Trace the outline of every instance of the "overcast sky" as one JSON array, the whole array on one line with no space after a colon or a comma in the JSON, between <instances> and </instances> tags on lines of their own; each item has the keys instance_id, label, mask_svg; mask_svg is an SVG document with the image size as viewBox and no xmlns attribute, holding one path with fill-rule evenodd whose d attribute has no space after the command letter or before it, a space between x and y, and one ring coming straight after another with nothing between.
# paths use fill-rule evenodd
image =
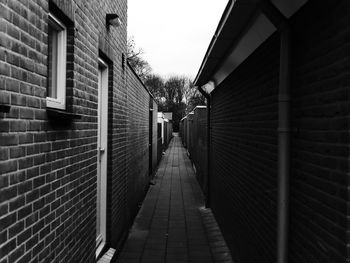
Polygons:
<instances>
[{"instance_id":1,"label":"overcast sky","mask_svg":"<svg viewBox=\"0 0 350 263\"><path fill-rule=\"evenodd\" d=\"M144 50L143 58L149 63L155 73L159 74L165 77L172 75L185 75L194 78L198 71L207 49L228 1L229 0L128 0L128 36L133 36L137 47Z\"/></svg>"}]
</instances>

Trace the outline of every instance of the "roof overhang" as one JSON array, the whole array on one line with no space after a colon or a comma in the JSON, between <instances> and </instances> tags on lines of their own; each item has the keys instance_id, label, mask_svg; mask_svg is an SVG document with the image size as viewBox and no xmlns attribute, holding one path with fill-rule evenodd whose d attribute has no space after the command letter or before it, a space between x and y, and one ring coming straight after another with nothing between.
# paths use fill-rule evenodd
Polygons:
<instances>
[{"instance_id":1,"label":"roof overhang","mask_svg":"<svg viewBox=\"0 0 350 263\"><path fill-rule=\"evenodd\" d=\"M215 33L211 41L201 65L194 82L196 86L202 87L207 93L211 92L246 59L250 55L278 29L261 10L260 7L261 3L269 0L230 0L225 9ZM290 17L305 4L309 0L272 0L271 2L286 18Z\"/></svg>"}]
</instances>

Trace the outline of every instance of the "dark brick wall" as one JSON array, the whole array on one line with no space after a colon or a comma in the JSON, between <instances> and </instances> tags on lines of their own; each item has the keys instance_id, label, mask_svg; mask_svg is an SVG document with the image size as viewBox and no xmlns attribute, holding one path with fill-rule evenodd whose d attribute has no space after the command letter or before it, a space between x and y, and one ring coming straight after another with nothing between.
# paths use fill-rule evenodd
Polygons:
<instances>
[{"instance_id":1,"label":"dark brick wall","mask_svg":"<svg viewBox=\"0 0 350 263\"><path fill-rule=\"evenodd\" d=\"M186 117L183 121L183 127L184 131L183 138L183 143L185 147L187 147L188 135L188 118Z\"/></svg>"},{"instance_id":2,"label":"dark brick wall","mask_svg":"<svg viewBox=\"0 0 350 263\"><path fill-rule=\"evenodd\" d=\"M210 205L223 232L225 238L232 251L232 255L236 263L275 262L276 248L276 215L277 161L277 98L279 63L279 39L275 34L254 53L212 93L211 124L211 144L212 164L210 191Z\"/></svg>"},{"instance_id":3,"label":"dark brick wall","mask_svg":"<svg viewBox=\"0 0 350 263\"><path fill-rule=\"evenodd\" d=\"M292 111L290 205L290 219L289 258L290 262L349 262L348 214L349 136L349 89L350 79L347 72L350 67L349 49L350 43L349 17L350 3L344 0L336 1L309 1L290 21L292 28ZM276 241L276 231L277 121L277 101L279 41L277 33L252 54L246 61L213 92L212 103L212 177L210 189L212 207L233 253L236 262L273 262L275 258Z\"/></svg>"},{"instance_id":4,"label":"dark brick wall","mask_svg":"<svg viewBox=\"0 0 350 263\"><path fill-rule=\"evenodd\" d=\"M152 115L153 115L152 122L152 174L154 174L156 170L158 162L157 163L158 155L158 124L158 106L156 102L155 102L152 97L151 102L153 106L153 110Z\"/></svg>"},{"instance_id":5,"label":"dark brick wall","mask_svg":"<svg viewBox=\"0 0 350 263\"><path fill-rule=\"evenodd\" d=\"M185 128L187 132L186 136L186 146L188 152L192 151L193 145L193 135L194 137L192 130L193 132L193 113L191 113L187 115L186 121Z\"/></svg>"},{"instance_id":6,"label":"dark brick wall","mask_svg":"<svg viewBox=\"0 0 350 263\"><path fill-rule=\"evenodd\" d=\"M162 127L161 129L162 125L161 123L157 123L157 137L158 135L157 142L157 163L158 165L160 161L161 161L163 153L163 146L161 133Z\"/></svg>"},{"instance_id":7,"label":"dark brick wall","mask_svg":"<svg viewBox=\"0 0 350 263\"><path fill-rule=\"evenodd\" d=\"M128 142L127 151L127 167L128 171L127 184L127 192L128 214L131 220L135 216L138 210L138 206L141 202L149 186L149 137L149 129L150 107L149 109L150 96L149 92L143 86L139 79L128 64L127 71L127 83L128 87L127 98L128 116L127 123L127 138Z\"/></svg>"},{"instance_id":8,"label":"dark brick wall","mask_svg":"<svg viewBox=\"0 0 350 263\"><path fill-rule=\"evenodd\" d=\"M179 136L181 137L181 141L184 146L184 119L181 119L179 123Z\"/></svg>"},{"instance_id":9,"label":"dark brick wall","mask_svg":"<svg viewBox=\"0 0 350 263\"><path fill-rule=\"evenodd\" d=\"M164 127L163 125L164 133L164 139L163 150L165 151L167 149L170 142L172 138L173 126L173 125L172 121L164 121Z\"/></svg>"},{"instance_id":10,"label":"dark brick wall","mask_svg":"<svg viewBox=\"0 0 350 263\"><path fill-rule=\"evenodd\" d=\"M196 176L199 183L205 195L207 194L207 187L208 165L208 159L206 154L208 150L207 143L207 108L196 107L194 110L193 123L193 133L192 131L193 137L193 144L195 146L190 154L191 159L196 169Z\"/></svg>"},{"instance_id":11,"label":"dark brick wall","mask_svg":"<svg viewBox=\"0 0 350 263\"><path fill-rule=\"evenodd\" d=\"M315 262L349 262L348 213L349 201L348 197L349 159L349 90L350 80L349 76L350 62L349 50L350 44L350 2L345 0L339 1L311 1L292 19L293 31L293 70L294 80L292 92L293 118L292 123L294 131L292 139L291 213L290 238L290 262L306 263Z\"/></svg>"},{"instance_id":12,"label":"dark brick wall","mask_svg":"<svg viewBox=\"0 0 350 263\"><path fill-rule=\"evenodd\" d=\"M97 143L97 90L98 56L103 57L110 64L108 113L109 117L108 146L108 208L107 221L108 233L107 240L113 248L118 246L122 237L130 223L127 216L127 179L129 175L137 177L128 167L133 164L127 151L133 143L127 135L129 129L126 78L125 68L122 64L122 58L126 51L127 1L85 1L81 0L69 1L54 0L50 4L51 11L65 20L69 26L69 42L67 64L67 110L82 117L71 121L66 118L59 120L49 115L46 106L47 40L49 1L0 1L0 104L11 104L10 113L0 113L0 262L12 262L95 262L96 193ZM105 26L105 13L117 13L123 22L122 26L107 30ZM147 170L138 172L143 176Z\"/></svg>"}]
</instances>

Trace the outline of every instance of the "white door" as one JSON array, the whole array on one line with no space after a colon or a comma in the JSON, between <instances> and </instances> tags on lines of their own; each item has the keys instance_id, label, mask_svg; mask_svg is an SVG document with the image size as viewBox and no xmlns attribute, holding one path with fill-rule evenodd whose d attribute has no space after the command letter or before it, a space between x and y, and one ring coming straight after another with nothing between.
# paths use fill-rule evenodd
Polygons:
<instances>
[{"instance_id":1,"label":"white door","mask_svg":"<svg viewBox=\"0 0 350 263\"><path fill-rule=\"evenodd\" d=\"M107 148L108 114L108 65L103 61L99 59L98 80L98 141L97 145L98 149L97 182L97 209L96 242L97 246L96 251L96 257L101 252L106 241L106 214L107 206L106 208L107 190Z\"/></svg>"}]
</instances>

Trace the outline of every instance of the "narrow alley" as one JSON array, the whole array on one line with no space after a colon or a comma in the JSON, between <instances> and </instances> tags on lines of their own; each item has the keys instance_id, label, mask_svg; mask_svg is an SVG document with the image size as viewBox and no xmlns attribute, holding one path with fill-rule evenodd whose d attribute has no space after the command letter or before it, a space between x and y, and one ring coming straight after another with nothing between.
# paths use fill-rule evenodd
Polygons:
<instances>
[{"instance_id":1,"label":"narrow alley","mask_svg":"<svg viewBox=\"0 0 350 263\"><path fill-rule=\"evenodd\" d=\"M179 137L176 133L160 165L155 178L155 184L150 187L149 191L137 216L124 247L117 262L124 263L129 263L140 262L145 263L150 262L154 263L161 262L175 262L179 263L184 262L232 262L231 256L211 211L204 208L204 198L196 179L190 161L186 155L186 151L182 145Z\"/></svg>"},{"instance_id":2,"label":"narrow alley","mask_svg":"<svg viewBox=\"0 0 350 263\"><path fill-rule=\"evenodd\" d=\"M295 0L158 1L116 0L85 1L81 0L0 0L0 263L229 263L350 263L350 0Z\"/></svg>"}]
</instances>

